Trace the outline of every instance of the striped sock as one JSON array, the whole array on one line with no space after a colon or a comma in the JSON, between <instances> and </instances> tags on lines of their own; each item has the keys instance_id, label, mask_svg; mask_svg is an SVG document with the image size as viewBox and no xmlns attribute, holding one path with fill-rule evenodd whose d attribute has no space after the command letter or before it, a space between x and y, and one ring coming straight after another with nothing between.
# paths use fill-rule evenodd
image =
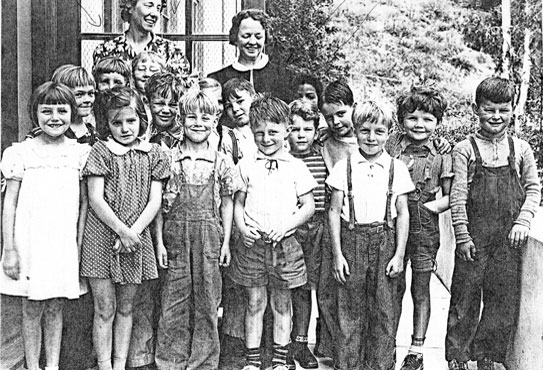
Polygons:
<instances>
[{"instance_id":1,"label":"striped sock","mask_svg":"<svg viewBox=\"0 0 543 370\"><path fill-rule=\"evenodd\" d=\"M254 348L247 348L246 351L246 365L256 366L259 370L261 367L261 363L262 365L261 358L260 349L261 348L258 347Z\"/></svg>"},{"instance_id":2,"label":"striped sock","mask_svg":"<svg viewBox=\"0 0 543 370\"><path fill-rule=\"evenodd\" d=\"M278 344L274 344L273 347L272 367L274 369L279 366L286 366L286 359L288 352L288 345L282 346Z\"/></svg>"}]
</instances>

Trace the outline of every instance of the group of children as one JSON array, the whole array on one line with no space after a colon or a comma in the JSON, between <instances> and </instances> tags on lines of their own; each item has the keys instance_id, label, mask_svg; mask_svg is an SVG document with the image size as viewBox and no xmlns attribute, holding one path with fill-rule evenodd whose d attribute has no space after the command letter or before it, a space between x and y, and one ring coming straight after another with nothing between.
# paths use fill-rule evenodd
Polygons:
<instances>
[{"instance_id":1,"label":"group of children","mask_svg":"<svg viewBox=\"0 0 543 370\"><path fill-rule=\"evenodd\" d=\"M527 143L506 133L512 116L513 89L508 81L491 76L477 87L474 108L481 129L450 151L450 145L434 139L434 131L441 122L448 104L442 94L434 89L415 87L397 98L397 122L402 132L391 134L394 120L390 110L373 101L355 103L351 89L344 81L334 81L324 89L314 78L300 76L296 100L288 104L268 94L257 94L250 82L234 78L221 86L210 78L191 86L167 71L150 51L135 58L132 69L117 57L106 57L96 64L93 77L78 66L63 66L31 95L29 108L34 128L26 140L4 150L1 168L7 180L3 217L2 293L22 296L24 346L27 369L39 369L42 317L47 369L58 369L65 299L74 300L91 290L94 308L92 335L99 370L141 368L155 362L158 369L218 369L220 350L218 308L223 305L223 323L239 320L246 357L245 370L262 369L261 344L267 306L273 315L273 369L294 370L294 358L305 368L318 368L318 362L307 347L312 288L317 290L320 339L314 354L333 357L335 369L395 369L396 337L403 295L406 289L404 267L409 260L413 271L411 289L414 306L412 343L401 370L423 370L423 346L430 315L429 285L439 246L439 213L451 208L457 246L445 351L450 370L467 369L467 360L478 360L478 370L493 369L494 363L504 361L518 301L518 274L521 251L541 194L533 153ZM158 325L152 316L159 310Z\"/></svg>"}]
</instances>

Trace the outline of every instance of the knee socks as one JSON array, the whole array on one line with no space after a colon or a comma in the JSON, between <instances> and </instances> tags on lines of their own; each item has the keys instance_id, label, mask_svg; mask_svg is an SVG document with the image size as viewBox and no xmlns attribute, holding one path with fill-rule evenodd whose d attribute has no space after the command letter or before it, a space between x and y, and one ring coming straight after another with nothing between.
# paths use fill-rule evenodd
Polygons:
<instances>
[{"instance_id":1,"label":"knee socks","mask_svg":"<svg viewBox=\"0 0 543 370\"><path fill-rule=\"evenodd\" d=\"M259 347L255 348L247 348L246 351L246 365L256 366L259 370L261 368L261 364L262 364L261 360L260 349Z\"/></svg>"},{"instance_id":2,"label":"knee socks","mask_svg":"<svg viewBox=\"0 0 543 370\"><path fill-rule=\"evenodd\" d=\"M288 352L288 345L283 346L274 343L273 347L273 351L272 364L273 369L277 368L279 366L286 366L286 360Z\"/></svg>"}]
</instances>

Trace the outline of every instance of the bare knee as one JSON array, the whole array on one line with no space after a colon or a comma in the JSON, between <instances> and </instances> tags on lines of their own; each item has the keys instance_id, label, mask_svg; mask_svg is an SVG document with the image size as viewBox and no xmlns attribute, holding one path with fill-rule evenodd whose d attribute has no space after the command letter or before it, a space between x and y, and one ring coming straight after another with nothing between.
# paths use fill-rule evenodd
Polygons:
<instances>
[{"instance_id":1,"label":"bare knee","mask_svg":"<svg viewBox=\"0 0 543 370\"><path fill-rule=\"evenodd\" d=\"M111 297L107 297L97 298L95 295L94 303L94 307L95 315L99 317L103 321L108 322L113 320L116 311L116 307L115 300Z\"/></svg>"},{"instance_id":2,"label":"bare knee","mask_svg":"<svg viewBox=\"0 0 543 370\"><path fill-rule=\"evenodd\" d=\"M292 306L291 299L290 290L273 290L272 293L271 306L274 313L281 315L290 315Z\"/></svg>"},{"instance_id":3,"label":"bare knee","mask_svg":"<svg viewBox=\"0 0 543 370\"><path fill-rule=\"evenodd\" d=\"M253 316L261 314L263 315L267 304L267 293L264 289L264 292L258 291L251 291L251 289L248 293L248 297L247 312L250 316Z\"/></svg>"},{"instance_id":4,"label":"bare knee","mask_svg":"<svg viewBox=\"0 0 543 370\"><path fill-rule=\"evenodd\" d=\"M23 318L27 321L41 320L45 305L44 301L35 301L24 298L22 304L22 308Z\"/></svg>"}]
</instances>

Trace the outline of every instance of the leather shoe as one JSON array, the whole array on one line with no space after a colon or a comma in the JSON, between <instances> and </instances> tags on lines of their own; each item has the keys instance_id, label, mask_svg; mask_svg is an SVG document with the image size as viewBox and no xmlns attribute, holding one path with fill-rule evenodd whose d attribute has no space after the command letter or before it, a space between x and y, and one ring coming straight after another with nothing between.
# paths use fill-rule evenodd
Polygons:
<instances>
[{"instance_id":1,"label":"leather shoe","mask_svg":"<svg viewBox=\"0 0 543 370\"><path fill-rule=\"evenodd\" d=\"M307 343L297 342L296 341L292 343L293 355L294 359L299 362L300 366L306 369L318 369L318 361L308 348Z\"/></svg>"}]
</instances>

